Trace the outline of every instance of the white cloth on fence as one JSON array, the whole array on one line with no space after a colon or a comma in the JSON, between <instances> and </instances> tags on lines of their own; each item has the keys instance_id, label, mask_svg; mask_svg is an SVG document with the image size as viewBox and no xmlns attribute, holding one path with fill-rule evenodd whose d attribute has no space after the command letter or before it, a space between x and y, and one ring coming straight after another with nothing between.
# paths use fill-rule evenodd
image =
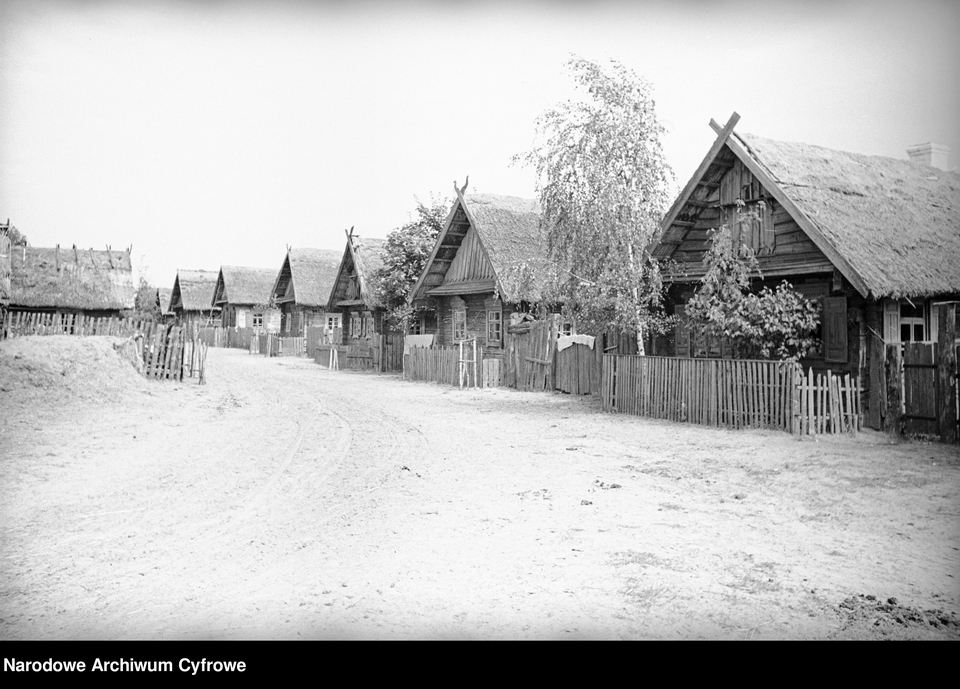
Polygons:
<instances>
[{"instance_id":1,"label":"white cloth on fence","mask_svg":"<svg viewBox=\"0 0 960 689\"><path fill-rule=\"evenodd\" d=\"M406 335L404 342L404 355L408 355L410 352L410 348L414 346L429 347L433 345L435 334L429 334L427 335Z\"/></svg>"},{"instance_id":2,"label":"white cloth on fence","mask_svg":"<svg viewBox=\"0 0 960 689\"><path fill-rule=\"evenodd\" d=\"M577 334L579 335L561 335L558 340L557 346L557 350L561 351L575 344L584 344L593 350L595 337L593 336Z\"/></svg>"}]
</instances>

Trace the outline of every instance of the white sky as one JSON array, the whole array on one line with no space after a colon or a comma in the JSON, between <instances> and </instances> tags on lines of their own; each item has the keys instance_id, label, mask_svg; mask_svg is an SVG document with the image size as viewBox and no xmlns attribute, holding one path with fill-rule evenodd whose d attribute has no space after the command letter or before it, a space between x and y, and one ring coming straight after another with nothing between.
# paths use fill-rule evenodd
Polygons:
<instances>
[{"instance_id":1,"label":"white sky","mask_svg":"<svg viewBox=\"0 0 960 689\"><path fill-rule=\"evenodd\" d=\"M530 147L538 114L574 94L564 63L571 52L591 60L617 59L653 83L659 116L669 129L663 144L680 188L689 179L715 137L707 122L741 113L738 131L857 152L905 158L908 145L932 141L951 147L951 165L960 160L960 5L953 0L726 2L360 2L59 2L0 0L0 222L9 217L34 246L133 247L133 260L156 285L172 286L177 268L217 270L221 264L280 268L287 245L342 249L349 226L362 236L383 236L408 219L418 198L452 194L452 184L470 174L470 191L534 197L533 172L510 165L510 157Z\"/></svg>"}]
</instances>

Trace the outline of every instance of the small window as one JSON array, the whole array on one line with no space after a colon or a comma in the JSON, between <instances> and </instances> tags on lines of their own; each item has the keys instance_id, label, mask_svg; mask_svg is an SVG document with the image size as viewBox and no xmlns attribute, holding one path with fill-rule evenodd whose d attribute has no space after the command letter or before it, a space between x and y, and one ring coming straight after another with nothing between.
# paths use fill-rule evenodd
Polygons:
<instances>
[{"instance_id":1,"label":"small window","mask_svg":"<svg viewBox=\"0 0 960 689\"><path fill-rule=\"evenodd\" d=\"M263 328L263 313L256 313L252 315L252 327L257 328Z\"/></svg>"},{"instance_id":2,"label":"small window","mask_svg":"<svg viewBox=\"0 0 960 689\"><path fill-rule=\"evenodd\" d=\"M418 317L412 317L409 322L408 334L413 335L419 335L423 334L424 326L424 320L422 316Z\"/></svg>"},{"instance_id":3,"label":"small window","mask_svg":"<svg viewBox=\"0 0 960 689\"><path fill-rule=\"evenodd\" d=\"M457 341L466 340L466 313L465 309L457 309L453 311L453 340Z\"/></svg>"},{"instance_id":4,"label":"small window","mask_svg":"<svg viewBox=\"0 0 960 689\"><path fill-rule=\"evenodd\" d=\"M487 345L497 347L501 346L502 336L502 310L491 310L487 312Z\"/></svg>"}]
</instances>

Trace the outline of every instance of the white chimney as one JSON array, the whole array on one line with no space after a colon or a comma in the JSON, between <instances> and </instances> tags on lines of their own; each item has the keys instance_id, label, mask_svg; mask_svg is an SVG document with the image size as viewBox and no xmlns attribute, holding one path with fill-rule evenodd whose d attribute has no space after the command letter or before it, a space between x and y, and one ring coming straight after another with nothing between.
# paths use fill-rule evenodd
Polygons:
<instances>
[{"instance_id":1,"label":"white chimney","mask_svg":"<svg viewBox=\"0 0 960 689\"><path fill-rule=\"evenodd\" d=\"M912 162L918 163L937 168L944 171L949 171L948 160L949 148L943 145L935 143L925 143L912 146L906 150Z\"/></svg>"}]
</instances>

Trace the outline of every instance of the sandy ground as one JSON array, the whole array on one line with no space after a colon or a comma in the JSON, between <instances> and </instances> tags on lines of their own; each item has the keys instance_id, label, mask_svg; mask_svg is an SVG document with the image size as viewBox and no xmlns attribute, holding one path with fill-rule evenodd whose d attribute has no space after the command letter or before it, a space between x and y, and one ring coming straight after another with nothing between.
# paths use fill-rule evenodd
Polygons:
<instances>
[{"instance_id":1,"label":"sandy ground","mask_svg":"<svg viewBox=\"0 0 960 689\"><path fill-rule=\"evenodd\" d=\"M780 432L719 430L604 413L592 399L505 390L465 391L364 373L328 371L305 359L267 359L235 350L209 350L207 384L146 381L118 356L108 338L43 337L0 342L0 639L601 638L959 638L960 590L960 447L916 442L891 445L877 433L801 441Z\"/></svg>"}]
</instances>

